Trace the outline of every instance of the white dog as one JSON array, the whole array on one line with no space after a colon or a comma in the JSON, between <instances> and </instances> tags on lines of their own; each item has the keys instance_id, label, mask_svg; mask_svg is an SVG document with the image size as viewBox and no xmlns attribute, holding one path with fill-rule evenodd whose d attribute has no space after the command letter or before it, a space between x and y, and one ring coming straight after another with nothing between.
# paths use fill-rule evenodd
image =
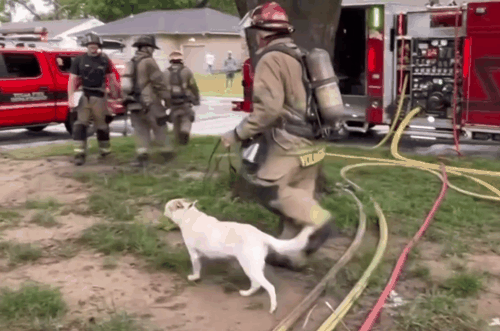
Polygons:
<instances>
[{"instance_id":1,"label":"white dog","mask_svg":"<svg viewBox=\"0 0 500 331\"><path fill-rule=\"evenodd\" d=\"M270 251L285 255L291 255L298 254L307 244L309 236L314 232L314 227L305 227L295 238L288 240L279 240L259 230L252 225L233 222L222 222L213 217L207 215L197 209L194 202L184 199L174 199L166 203L164 215L170 219L179 226L191 259L194 274L188 275L188 280L193 281L200 279L201 264L200 257L204 256L210 258L222 258L235 257L238 261L251 282L250 289L238 292L243 296L249 296L253 294L262 286L269 294L271 303L270 313L274 312L277 307L275 288L266 278L264 274L265 260Z\"/></svg>"}]
</instances>

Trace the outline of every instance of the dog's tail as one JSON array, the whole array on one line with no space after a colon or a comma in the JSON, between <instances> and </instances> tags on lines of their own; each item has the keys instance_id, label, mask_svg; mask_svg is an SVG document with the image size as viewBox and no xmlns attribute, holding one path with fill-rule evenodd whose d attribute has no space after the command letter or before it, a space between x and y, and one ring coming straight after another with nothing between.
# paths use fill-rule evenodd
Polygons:
<instances>
[{"instance_id":1,"label":"dog's tail","mask_svg":"<svg viewBox=\"0 0 500 331\"><path fill-rule=\"evenodd\" d=\"M309 237L315 232L315 228L311 226L306 226L299 233L296 237L292 239L284 240L278 239L268 235L268 243L271 249L277 253L281 255L292 255L298 253L306 248L309 242Z\"/></svg>"}]
</instances>

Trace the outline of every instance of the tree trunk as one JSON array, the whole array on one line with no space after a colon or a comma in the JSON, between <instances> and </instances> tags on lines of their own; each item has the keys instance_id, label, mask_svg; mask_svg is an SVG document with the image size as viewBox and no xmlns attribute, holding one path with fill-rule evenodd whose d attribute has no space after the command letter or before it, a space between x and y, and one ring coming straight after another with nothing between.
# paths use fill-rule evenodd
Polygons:
<instances>
[{"instance_id":1,"label":"tree trunk","mask_svg":"<svg viewBox=\"0 0 500 331\"><path fill-rule=\"evenodd\" d=\"M276 0L286 11L292 24L296 30L293 34L293 38L297 45L307 49L320 48L327 50L332 58L334 53L335 36L340 16L342 0ZM250 10L254 8L258 5L266 2L266 0L235 0L238 11L241 18ZM250 57L253 58L256 50L255 38L251 36L247 35L247 43L249 46Z\"/></svg>"}]
</instances>

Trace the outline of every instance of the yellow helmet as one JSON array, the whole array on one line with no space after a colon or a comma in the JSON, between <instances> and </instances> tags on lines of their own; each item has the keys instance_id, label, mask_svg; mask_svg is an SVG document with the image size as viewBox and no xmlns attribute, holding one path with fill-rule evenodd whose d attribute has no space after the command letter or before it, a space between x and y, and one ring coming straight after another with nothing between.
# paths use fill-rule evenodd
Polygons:
<instances>
[{"instance_id":1,"label":"yellow helmet","mask_svg":"<svg viewBox=\"0 0 500 331\"><path fill-rule=\"evenodd\" d=\"M183 53L180 51L176 51L178 50L171 52L169 56L169 60L172 61L182 61L183 59Z\"/></svg>"}]
</instances>

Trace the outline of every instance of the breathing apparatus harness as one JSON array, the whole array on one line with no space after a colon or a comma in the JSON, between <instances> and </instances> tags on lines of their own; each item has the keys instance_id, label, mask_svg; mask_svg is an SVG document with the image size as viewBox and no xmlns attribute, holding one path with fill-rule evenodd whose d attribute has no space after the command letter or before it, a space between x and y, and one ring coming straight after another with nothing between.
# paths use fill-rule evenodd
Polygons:
<instances>
[{"instance_id":1,"label":"breathing apparatus harness","mask_svg":"<svg viewBox=\"0 0 500 331\"><path fill-rule=\"evenodd\" d=\"M307 67L306 57L309 53L293 43L281 43L269 46L261 53L257 56L256 63L266 54L270 52L277 51L287 54L297 60L301 65L303 73L302 75L302 79L306 92L306 108L305 117L289 115L283 121L283 129L289 133L297 136L312 140L319 140L325 138L329 135L330 131L325 125L320 113L318 111L317 101L313 92L313 90L318 84L312 84L309 71Z\"/></svg>"}]
</instances>

